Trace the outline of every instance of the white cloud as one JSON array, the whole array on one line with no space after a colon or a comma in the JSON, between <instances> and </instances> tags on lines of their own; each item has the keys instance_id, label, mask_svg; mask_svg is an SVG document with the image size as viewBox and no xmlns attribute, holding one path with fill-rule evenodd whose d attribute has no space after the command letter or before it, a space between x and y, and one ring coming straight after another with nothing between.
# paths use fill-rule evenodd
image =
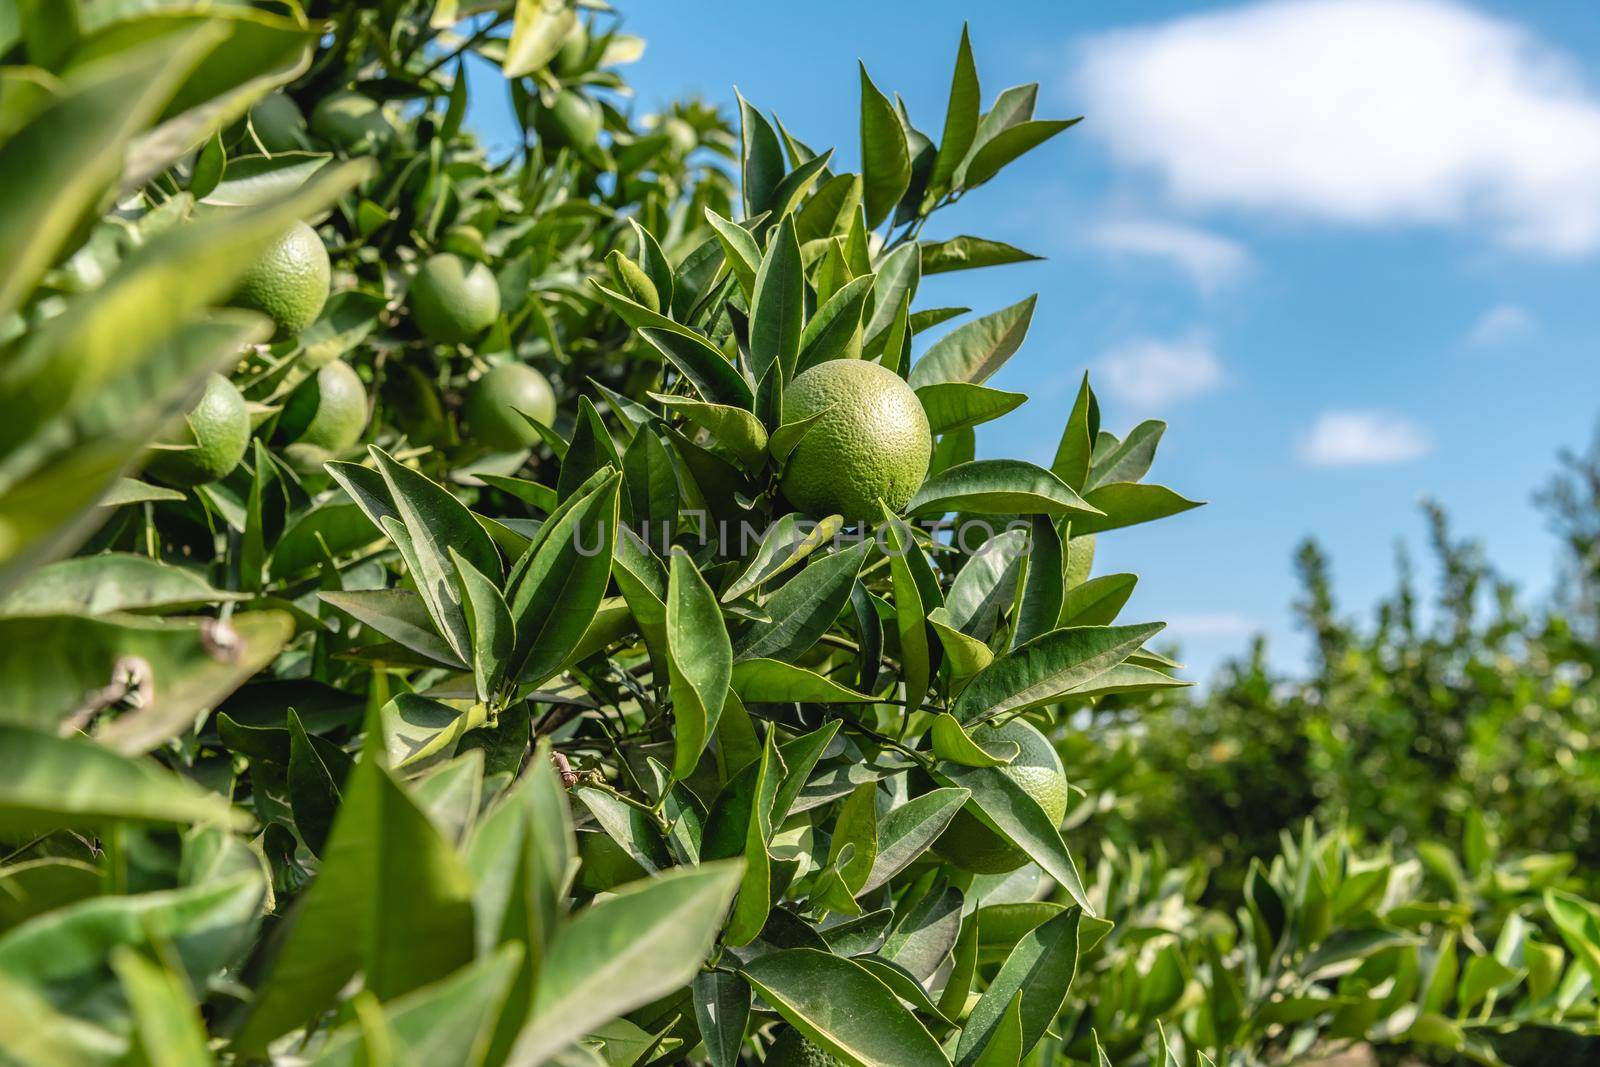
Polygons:
<instances>
[{"instance_id":1,"label":"white cloud","mask_svg":"<svg viewBox=\"0 0 1600 1067\"><path fill-rule=\"evenodd\" d=\"M1250 267L1250 256L1244 247L1236 242L1195 227L1156 219L1132 218L1105 223L1091 230L1088 239L1092 245L1114 254L1140 256L1164 260L1188 275L1197 287L1206 292L1212 292L1237 280Z\"/></svg>"},{"instance_id":2,"label":"white cloud","mask_svg":"<svg viewBox=\"0 0 1600 1067\"><path fill-rule=\"evenodd\" d=\"M1470 329L1466 337L1467 344L1474 347L1494 347L1525 339L1537 331L1537 320L1522 307L1511 304L1501 304L1487 310Z\"/></svg>"},{"instance_id":3,"label":"white cloud","mask_svg":"<svg viewBox=\"0 0 1600 1067\"><path fill-rule=\"evenodd\" d=\"M1554 254L1576 254L1600 249L1600 100L1585 87L1573 57L1518 26L1449 0L1286 0L1185 17L1089 38L1076 73L1084 112L1119 162L1155 170L1176 199L1187 204L1264 210L1341 223L1455 225L1484 229L1501 245Z\"/></svg>"},{"instance_id":4,"label":"white cloud","mask_svg":"<svg viewBox=\"0 0 1600 1067\"><path fill-rule=\"evenodd\" d=\"M1300 444L1300 456L1306 463L1321 467L1368 466L1401 463L1421 458L1431 450L1431 442L1425 431L1410 419L1394 413L1368 410L1359 411L1329 411L1321 414Z\"/></svg>"},{"instance_id":5,"label":"white cloud","mask_svg":"<svg viewBox=\"0 0 1600 1067\"><path fill-rule=\"evenodd\" d=\"M1168 616L1166 634L1190 639L1225 638L1234 638L1252 635L1263 630L1263 625L1257 620L1241 614L1230 612L1211 612Z\"/></svg>"},{"instance_id":6,"label":"white cloud","mask_svg":"<svg viewBox=\"0 0 1600 1067\"><path fill-rule=\"evenodd\" d=\"M1208 344L1198 336L1172 340L1141 338L1128 341L1105 352L1096 363L1096 378L1107 391L1133 406L1144 409L1160 408L1210 392L1222 382L1223 366Z\"/></svg>"}]
</instances>

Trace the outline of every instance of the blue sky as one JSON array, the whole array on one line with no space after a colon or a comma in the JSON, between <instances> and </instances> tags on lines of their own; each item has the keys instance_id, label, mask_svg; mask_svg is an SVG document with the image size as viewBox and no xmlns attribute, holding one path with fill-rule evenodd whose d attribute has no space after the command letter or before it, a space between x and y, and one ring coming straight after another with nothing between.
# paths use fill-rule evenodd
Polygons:
<instances>
[{"instance_id":1,"label":"blue sky","mask_svg":"<svg viewBox=\"0 0 1600 1067\"><path fill-rule=\"evenodd\" d=\"M1587 443L1600 397L1600 19L1590 1L1469 3L1440 0L1285 0L1275 3L833 2L796 5L701 0L624 5L626 29L649 40L643 59L627 71L641 112L687 92L731 104L734 86L815 146L835 145L846 164L857 157L855 60L863 59L880 88L902 93L919 127L938 134L960 25L969 21L986 100L1010 84L1041 82L1040 115L1087 117L936 221L930 236L970 233L1021 245L1048 261L928 280L922 306L959 302L987 312L1038 291L1040 302L1028 341L992 384L1031 395L1019 411L980 430L980 453L1048 460L1082 370L1091 370L1111 430L1154 416L1171 424L1153 477L1210 504L1198 512L1106 537L1096 571L1135 570L1143 577L1127 616L1168 619L1198 677L1263 630L1280 666L1301 666L1307 647L1290 622L1293 546L1313 534L1331 551L1343 605L1361 611L1391 586L1397 537L1423 551L1418 501L1432 495L1534 596L1548 592L1555 547L1530 499L1564 447ZM504 135L506 119L482 79L473 115L491 140Z\"/></svg>"}]
</instances>

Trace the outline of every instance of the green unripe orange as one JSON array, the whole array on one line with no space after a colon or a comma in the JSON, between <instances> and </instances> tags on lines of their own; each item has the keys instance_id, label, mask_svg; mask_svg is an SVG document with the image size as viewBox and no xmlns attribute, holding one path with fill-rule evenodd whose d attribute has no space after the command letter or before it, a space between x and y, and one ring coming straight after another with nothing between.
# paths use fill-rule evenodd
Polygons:
<instances>
[{"instance_id":1,"label":"green unripe orange","mask_svg":"<svg viewBox=\"0 0 1600 1067\"><path fill-rule=\"evenodd\" d=\"M316 231L304 222L296 221L278 240L271 244L245 273L231 301L233 305L263 312L274 321L278 338L296 335L318 318L328 298L331 279L331 265L327 251Z\"/></svg>"},{"instance_id":2,"label":"green unripe orange","mask_svg":"<svg viewBox=\"0 0 1600 1067\"><path fill-rule=\"evenodd\" d=\"M273 153L301 150L307 147L305 117L292 98L282 93L274 93L265 97L250 109L249 119L256 138L267 151Z\"/></svg>"},{"instance_id":3,"label":"green unripe orange","mask_svg":"<svg viewBox=\"0 0 1600 1067\"><path fill-rule=\"evenodd\" d=\"M181 450L155 450L145 467L149 473L174 486L191 487L215 481L225 476L237 466L248 448L251 432L251 421L246 403L241 393L227 378L214 374L209 377L199 402L173 428L164 443L186 447Z\"/></svg>"},{"instance_id":4,"label":"green unripe orange","mask_svg":"<svg viewBox=\"0 0 1600 1067\"><path fill-rule=\"evenodd\" d=\"M973 739L985 747L1008 741L1018 744L1019 752L1011 763L995 768L999 773L1010 779L1038 803L1053 825L1059 825L1065 815L1068 801L1068 788L1060 758L1048 740L1030 724L1017 717L1001 725L980 725L970 730ZM938 854L957 866L978 874L999 874L1015 870L1028 862L1028 855L1004 838L964 807L959 811L932 847Z\"/></svg>"},{"instance_id":5,"label":"green unripe orange","mask_svg":"<svg viewBox=\"0 0 1600 1067\"><path fill-rule=\"evenodd\" d=\"M344 91L331 94L321 99L314 108L311 118L311 129L320 138L348 154L361 154L384 151L393 141L397 133L378 102L359 93Z\"/></svg>"},{"instance_id":6,"label":"green unripe orange","mask_svg":"<svg viewBox=\"0 0 1600 1067\"><path fill-rule=\"evenodd\" d=\"M554 394L549 382L539 371L523 364L505 363L496 366L469 387L464 403L464 413L469 437L479 445L492 451L515 451L530 447L540 440L538 433L518 412L524 413L548 427L554 421L556 405Z\"/></svg>"},{"instance_id":7,"label":"green unripe orange","mask_svg":"<svg viewBox=\"0 0 1600 1067\"><path fill-rule=\"evenodd\" d=\"M839 1067L840 1062L828 1052L791 1027L785 1027L768 1051L764 1061L765 1067Z\"/></svg>"},{"instance_id":8,"label":"green unripe orange","mask_svg":"<svg viewBox=\"0 0 1600 1067\"><path fill-rule=\"evenodd\" d=\"M366 426L368 417L368 400L365 387L358 374L349 364L336 359L323 366L294 391L280 415L278 426L285 442L322 449L331 453L347 450L359 440Z\"/></svg>"},{"instance_id":9,"label":"green unripe orange","mask_svg":"<svg viewBox=\"0 0 1600 1067\"><path fill-rule=\"evenodd\" d=\"M818 517L838 512L849 522L879 518L878 500L896 513L903 508L925 479L931 455L932 437L928 420L914 391L896 373L874 362L851 359L826 361L801 373L783 390L784 422L795 422L823 412L789 455L780 486L785 498L798 509Z\"/></svg>"},{"instance_id":10,"label":"green unripe orange","mask_svg":"<svg viewBox=\"0 0 1600 1067\"><path fill-rule=\"evenodd\" d=\"M541 138L554 148L569 147L580 151L587 150L595 144L602 127L602 113L599 105L578 92L563 88L549 107L538 107L535 116L535 128Z\"/></svg>"},{"instance_id":11,"label":"green unripe orange","mask_svg":"<svg viewBox=\"0 0 1600 1067\"><path fill-rule=\"evenodd\" d=\"M409 310L418 329L433 342L444 344L465 343L477 337L495 321L500 311L500 294L498 284L492 272L482 263L470 262L450 253L439 253L425 261L412 281L409 294Z\"/></svg>"}]
</instances>

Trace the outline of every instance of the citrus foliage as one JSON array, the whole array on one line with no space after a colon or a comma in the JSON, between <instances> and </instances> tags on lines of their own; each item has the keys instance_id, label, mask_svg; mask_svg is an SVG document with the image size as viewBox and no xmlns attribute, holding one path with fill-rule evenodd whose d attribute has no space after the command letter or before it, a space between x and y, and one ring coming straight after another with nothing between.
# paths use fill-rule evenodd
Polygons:
<instances>
[{"instance_id":1,"label":"citrus foliage","mask_svg":"<svg viewBox=\"0 0 1600 1067\"><path fill-rule=\"evenodd\" d=\"M985 384L1025 341L1034 298L988 313L921 305L922 277L1034 258L982 237L922 238L927 220L1072 124L1034 117L1036 86L1004 90L985 108L965 34L937 139L860 71L859 173L741 100L737 139L715 112L691 103L637 118L616 69L642 48L599 4L349 4L314 24L298 6L77 2L72 20L23 4L1 20L0 172L13 194L0 212L7 424L0 431L0 841L0 1061L33 1067L139 1063L599 1064L803 1062L978 1067L1065 1062L1261 1062L1295 1041L1363 1036L1497 1055L1487 1031L1531 1020L1577 1035L1596 1027L1594 908L1560 890L1561 866L1524 866L1511 889L1478 848L1449 899L1420 897L1402 865L1354 859L1342 837L1305 840L1251 876L1237 933L1192 916L1194 896L1149 883L1111 850L1087 883L1072 850L1096 831L1053 747L1090 708L1181 688L1175 664L1150 646L1161 624L1119 621L1132 576L1089 576L1097 536L1196 506L1148 478L1163 426L1112 433L1086 380L1068 411L1051 465L977 456L974 431L1027 399ZM526 135L510 158L491 158L465 128L467 60L500 63ZM1132 907L1147 896L1173 913L1147 938Z\"/></svg>"}]
</instances>

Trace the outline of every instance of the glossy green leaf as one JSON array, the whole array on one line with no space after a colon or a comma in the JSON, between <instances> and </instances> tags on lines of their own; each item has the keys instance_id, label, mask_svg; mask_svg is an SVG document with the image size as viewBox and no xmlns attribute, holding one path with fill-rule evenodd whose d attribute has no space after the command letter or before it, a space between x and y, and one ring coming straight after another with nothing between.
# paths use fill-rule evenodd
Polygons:
<instances>
[{"instance_id":1,"label":"glossy green leaf","mask_svg":"<svg viewBox=\"0 0 1600 1067\"><path fill-rule=\"evenodd\" d=\"M1079 518L1092 519L1102 515L1093 503L1084 499L1047 470L1021 460L995 459L964 463L931 476L913 496L907 506L908 515L935 515L954 511L982 515L1036 514L1074 517L1075 525Z\"/></svg>"},{"instance_id":2,"label":"glossy green leaf","mask_svg":"<svg viewBox=\"0 0 1600 1067\"><path fill-rule=\"evenodd\" d=\"M998 1041L1009 1042L1020 1039L1018 1051L1013 1055L1008 1048L1001 1050L1001 1058L1025 1054L1038 1042L1061 1008L1078 967L1080 908L1069 908L1023 936L973 1010L962 1031L955 1058L957 1065L998 1063L988 1055L988 1048ZM1019 1033L1009 1033L1008 1012L1017 998Z\"/></svg>"},{"instance_id":3,"label":"glossy green leaf","mask_svg":"<svg viewBox=\"0 0 1600 1067\"><path fill-rule=\"evenodd\" d=\"M1020 747L1014 742L996 742L992 744L993 752L981 745L968 734L959 721L947 712L941 712L935 717L931 730L932 747L936 756L943 761L969 767L993 767L1006 765L1016 758Z\"/></svg>"},{"instance_id":4,"label":"glossy green leaf","mask_svg":"<svg viewBox=\"0 0 1600 1067\"><path fill-rule=\"evenodd\" d=\"M964 725L1001 715L1009 715L1048 703L1118 664L1162 629L1163 623L1102 627L1076 627L1054 630L1000 656L968 685L952 711Z\"/></svg>"},{"instance_id":5,"label":"glossy green leaf","mask_svg":"<svg viewBox=\"0 0 1600 1067\"><path fill-rule=\"evenodd\" d=\"M1006 392L964 382L939 382L919 387L916 392L928 417L931 431L936 435L971 427L999 418L1020 406L1027 398L1026 394Z\"/></svg>"},{"instance_id":6,"label":"glossy green leaf","mask_svg":"<svg viewBox=\"0 0 1600 1067\"><path fill-rule=\"evenodd\" d=\"M947 785L967 789L972 794L967 809L992 829L1022 850L1065 890L1073 900L1086 909L1090 907L1077 867L1056 827L1036 801L1013 779L998 769L965 767L943 762L936 767L935 776Z\"/></svg>"},{"instance_id":7,"label":"glossy green leaf","mask_svg":"<svg viewBox=\"0 0 1600 1067\"><path fill-rule=\"evenodd\" d=\"M808 669L774 659L755 658L740 660L733 665L731 676L732 689L747 703L774 703L797 702L826 703L870 703L875 699L872 695L854 691Z\"/></svg>"},{"instance_id":8,"label":"glossy green leaf","mask_svg":"<svg viewBox=\"0 0 1600 1067\"><path fill-rule=\"evenodd\" d=\"M671 557L666 608L667 655L675 726L674 776L681 779L691 775L713 733L728 693L733 662L732 648L715 595L683 549L674 549Z\"/></svg>"},{"instance_id":9,"label":"glossy green leaf","mask_svg":"<svg viewBox=\"0 0 1600 1067\"><path fill-rule=\"evenodd\" d=\"M600 605L609 579L617 520L621 474L612 474L586 495L574 498L573 506L563 515L550 517L548 533L541 529L542 539L530 546L531 558L510 596L510 610L516 629L516 649L512 661L513 677L529 684L540 684L558 671L582 638Z\"/></svg>"},{"instance_id":10,"label":"glossy green leaf","mask_svg":"<svg viewBox=\"0 0 1600 1067\"><path fill-rule=\"evenodd\" d=\"M690 981L708 952L740 878L737 863L714 863L691 869L675 870L627 888L590 906L558 931L546 954L529 1020L506 1061L512 1067L535 1067L601 1022L652 1001Z\"/></svg>"},{"instance_id":11,"label":"glossy green leaf","mask_svg":"<svg viewBox=\"0 0 1600 1067\"><path fill-rule=\"evenodd\" d=\"M792 214L786 215L779 223L758 269L751 306L749 353L751 370L759 381L774 364L781 366L786 380L793 378L804 326L805 278Z\"/></svg>"},{"instance_id":12,"label":"glossy green leaf","mask_svg":"<svg viewBox=\"0 0 1600 1067\"><path fill-rule=\"evenodd\" d=\"M1034 295L1008 307L960 326L936 342L913 367L909 382L915 388L946 382L965 382L977 385L987 380L1017 351L1026 335L1037 299Z\"/></svg>"},{"instance_id":13,"label":"glossy green leaf","mask_svg":"<svg viewBox=\"0 0 1600 1067\"><path fill-rule=\"evenodd\" d=\"M383 1014L396 1045L406 1051L414 1064L447 1063L475 1067L483 1062L492 1029L524 953L520 945L507 945L438 981L396 998L384 1005ZM312 1063L312 1067L372 1067L364 1055L360 1026L353 1022L335 1029Z\"/></svg>"},{"instance_id":14,"label":"glossy green leaf","mask_svg":"<svg viewBox=\"0 0 1600 1067\"><path fill-rule=\"evenodd\" d=\"M733 644L739 660L763 658L791 661L812 647L843 610L870 543L864 541L849 548L812 561L762 603L762 609L773 621L751 625Z\"/></svg>"},{"instance_id":15,"label":"glossy green leaf","mask_svg":"<svg viewBox=\"0 0 1600 1067\"><path fill-rule=\"evenodd\" d=\"M925 209L949 190L958 167L966 157L978 128L981 104L980 85L967 28L964 24L953 71L943 129L924 200Z\"/></svg>"},{"instance_id":16,"label":"glossy green leaf","mask_svg":"<svg viewBox=\"0 0 1600 1067\"><path fill-rule=\"evenodd\" d=\"M0 831L18 836L62 828L89 830L109 826L114 820L172 824L205 823L242 829L251 824L244 812L231 808L225 800L146 760L129 758L80 737L59 737L20 726L0 725Z\"/></svg>"},{"instance_id":17,"label":"glossy green leaf","mask_svg":"<svg viewBox=\"0 0 1600 1067\"><path fill-rule=\"evenodd\" d=\"M292 916L279 951L234 1042L242 1050L255 1051L329 1007L348 979L360 971L367 987L382 1000L398 996L442 978L472 959L473 913L470 876L454 850L383 764L382 734L373 723L362 758L347 782L319 873Z\"/></svg>"},{"instance_id":18,"label":"glossy green leaf","mask_svg":"<svg viewBox=\"0 0 1600 1067\"><path fill-rule=\"evenodd\" d=\"M763 999L773 1006L786 1021L837 1058L854 1067L930 1067L951 1062L923 1025L901 1006L888 986L854 961L810 948L793 948L766 954L744 965L739 971Z\"/></svg>"},{"instance_id":19,"label":"glossy green leaf","mask_svg":"<svg viewBox=\"0 0 1600 1067\"><path fill-rule=\"evenodd\" d=\"M942 241L921 244L921 267L923 276L953 271L1034 261L1042 258L1002 242L964 235Z\"/></svg>"},{"instance_id":20,"label":"glossy green leaf","mask_svg":"<svg viewBox=\"0 0 1600 1067\"><path fill-rule=\"evenodd\" d=\"M1096 512L1074 516L1073 533L1078 536L1111 530L1168 517L1201 506L1201 502L1191 501L1164 486L1138 483L1111 483L1086 493L1084 499Z\"/></svg>"},{"instance_id":21,"label":"glossy green leaf","mask_svg":"<svg viewBox=\"0 0 1600 1067\"><path fill-rule=\"evenodd\" d=\"M640 336L660 352L695 388L706 401L750 410L754 401L754 393L749 384L726 358L706 340L660 329L647 328L639 330Z\"/></svg>"},{"instance_id":22,"label":"glossy green leaf","mask_svg":"<svg viewBox=\"0 0 1600 1067\"><path fill-rule=\"evenodd\" d=\"M893 105L869 78L864 64L859 64L861 92L860 141L863 174L863 202L867 227L873 228L885 221L907 189L911 175L911 165L905 129Z\"/></svg>"}]
</instances>

